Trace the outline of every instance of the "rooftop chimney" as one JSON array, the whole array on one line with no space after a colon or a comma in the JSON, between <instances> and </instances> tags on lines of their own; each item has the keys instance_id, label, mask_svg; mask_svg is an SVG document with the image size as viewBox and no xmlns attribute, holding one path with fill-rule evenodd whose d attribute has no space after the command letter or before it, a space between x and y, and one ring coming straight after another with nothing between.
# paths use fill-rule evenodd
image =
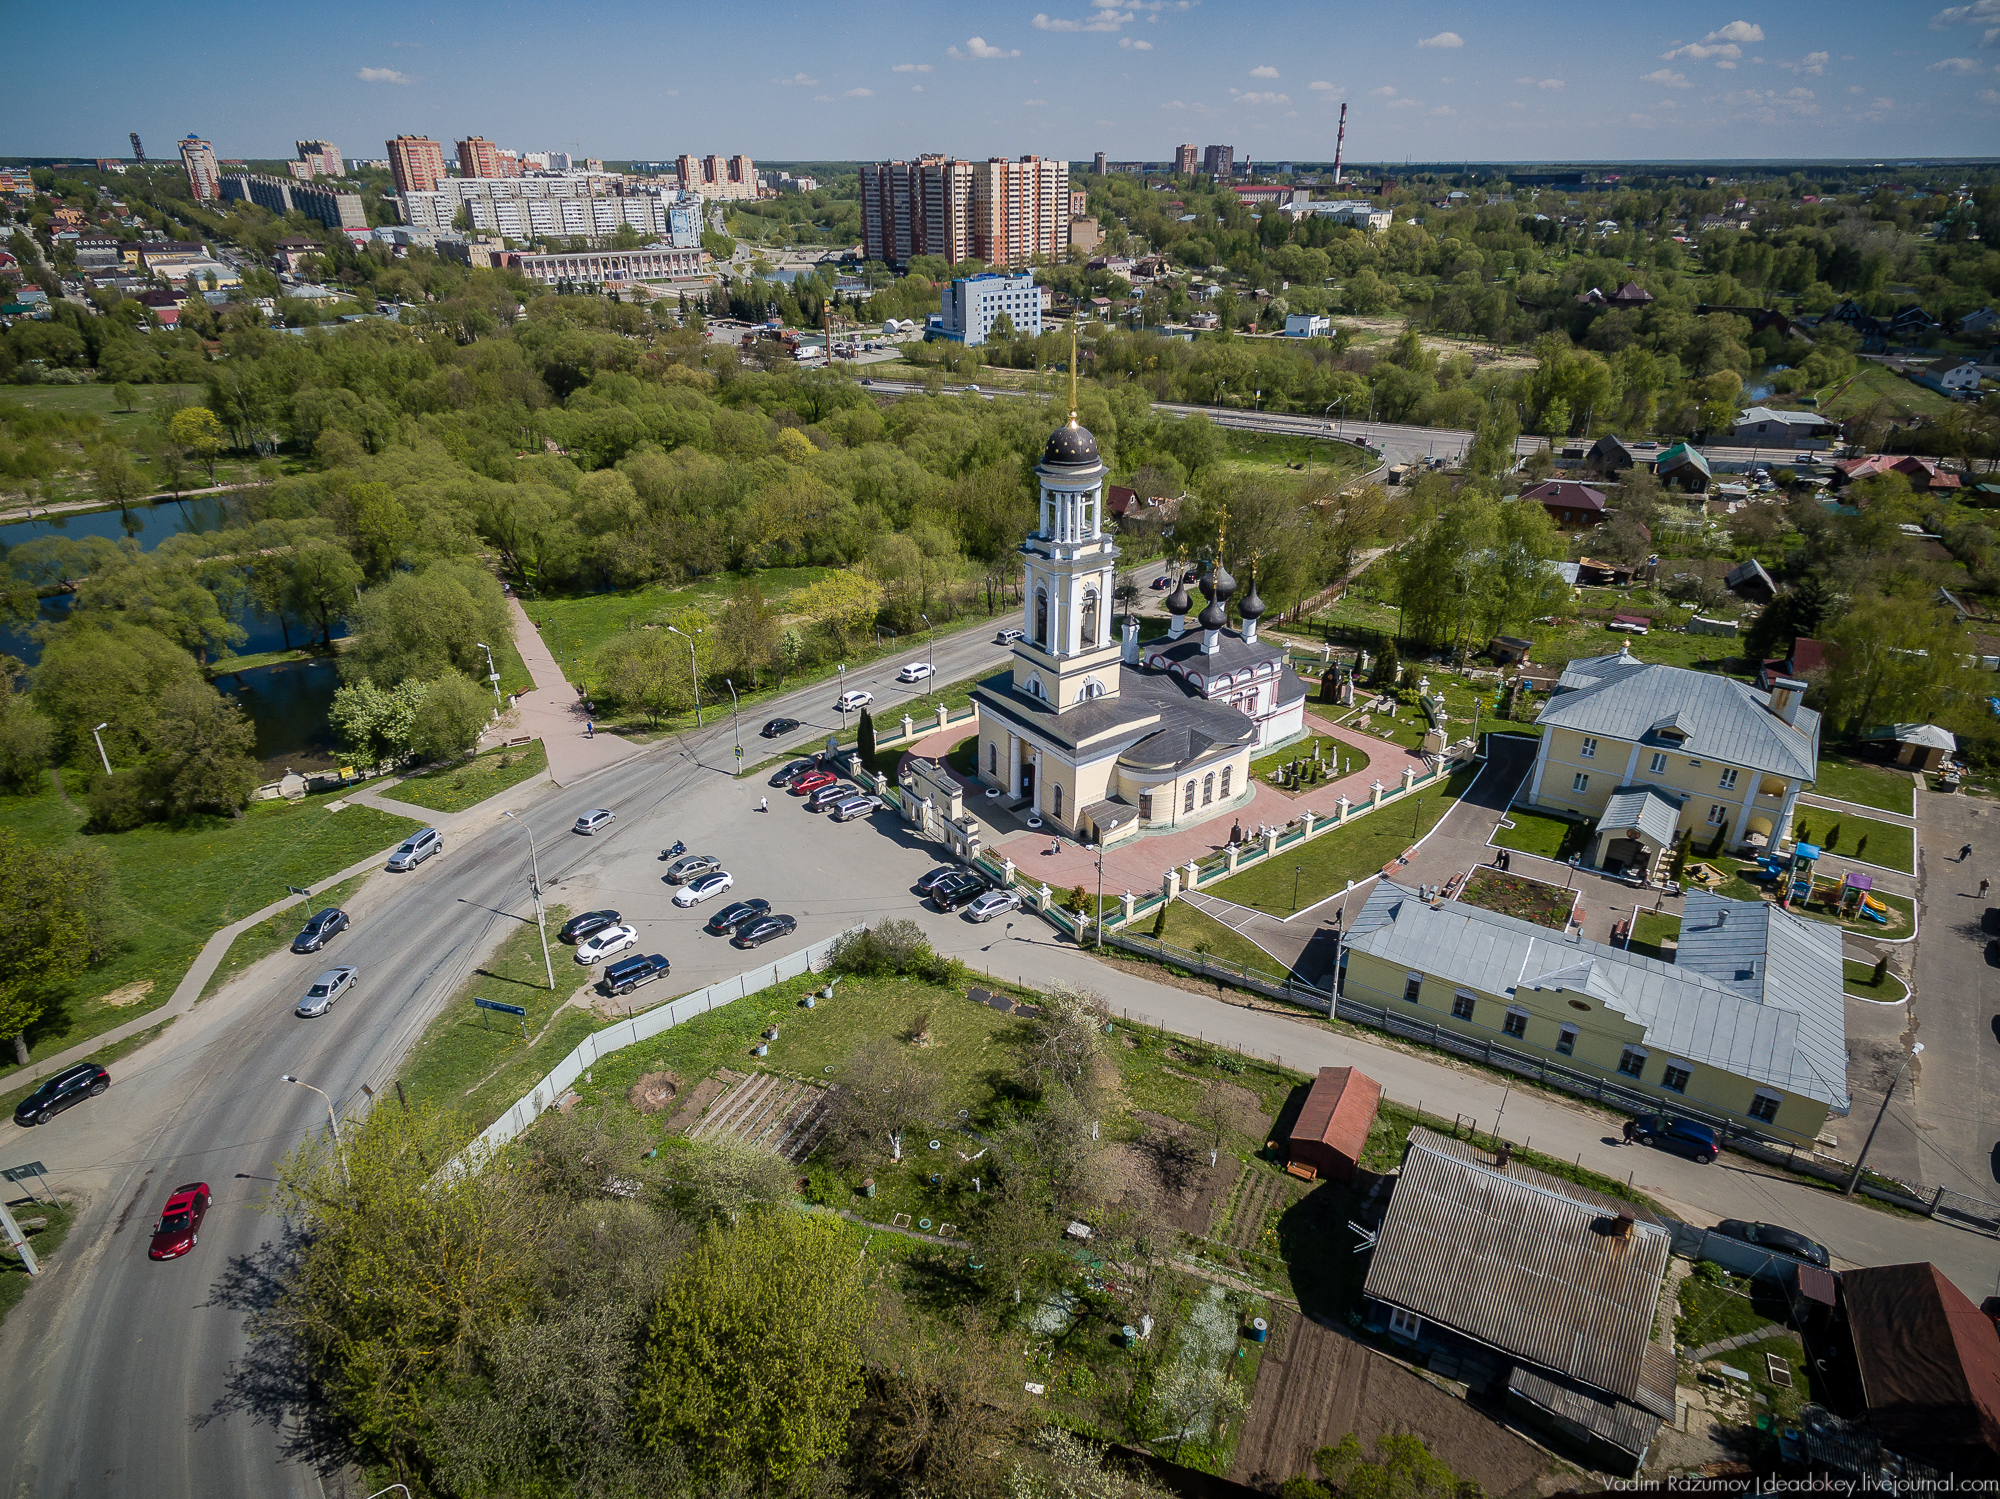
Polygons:
<instances>
[{"instance_id":1,"label":"rooftop chimney","mask_svg":"<svg viewBox=\"0 0 2000 1499\"><path fill-rule=\"evenodd\" d=\"M1807 684L1795 678L1781 677L1774 679L1771 687L1769 706L1771 712L1789 725L1795 725L1797 715Z\"/></svg>"},{"instance_id":2,"label":"rooftop chimney","mask_svg":"<svg viewBox=\"0 0 2000 1499\"><path fill-rule=\"evenodd\" d=\"M1122 663L1135 666L1140 663L1139 632L1139 622L1134 615L1128 614L1123 625L1123 633L1121 659Z\"/></svg>"}]
</instances>

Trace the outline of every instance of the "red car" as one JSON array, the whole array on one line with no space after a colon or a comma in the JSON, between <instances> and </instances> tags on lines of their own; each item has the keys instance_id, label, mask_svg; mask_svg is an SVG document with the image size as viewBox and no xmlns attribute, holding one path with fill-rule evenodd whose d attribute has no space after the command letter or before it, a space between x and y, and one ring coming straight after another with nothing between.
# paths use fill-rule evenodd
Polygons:
<instances>
[{"instance_id":1,"label":"red car","mask_svg":"<svg viewBox=\"0 0 2000 1499\"><path fill-rule=\"evenodd\" d=\"M805 796L822 787L832 785L838 778L833 774L824 770L817 770L798 779L792 783L791 789L794 795Z\"/></svg>"},{"instance_id":2,"label":"red car","mask_svg":"<svg viewBox=\"0 0 2000 1499\"><path fill-rule=\"evenodd\" d=\"M183 1256L198 1242L198 1232L212 1197L207 1183L191 1183L172 1189L150 1243L149 1258L163 1260Z\"/></svg>"}]
</instances>

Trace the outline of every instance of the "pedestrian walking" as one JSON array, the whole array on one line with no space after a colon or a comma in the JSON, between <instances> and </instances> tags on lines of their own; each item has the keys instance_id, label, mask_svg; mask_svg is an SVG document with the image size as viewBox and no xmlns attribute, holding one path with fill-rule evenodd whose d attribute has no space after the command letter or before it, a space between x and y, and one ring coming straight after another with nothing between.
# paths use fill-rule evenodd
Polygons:
<instances>
[{"instance_id":1,"label":"pedestrian walking","mask_svg":"<svg viewBox=\"0 0 2000 1499\"><path fill-rule=\"evenodd\" d=\"M1979 897L1984 898L1987 894L1990 882L1987 878L1982 878L1979 883L1978 892Z\"/></svg>"},{"instance_id":2,"label":"pedestrian walking","mask_svg":"<svg viewBox=\"0 0 2000 1499\"><path fill-rule=\"evenodd\" d=\"M760 797L759 811L768 813L768 797Z\"/></svg>"},{"instance_id":3,"label":"pedestrian walking","mask_svg":"<svg viewBox=\"0 0 2000 1499\"><path fill-rule=\"evenodd\" d=\"M1972 850L1972 845L1968 843L1963 845L1959 853L1959 862L1963 862L1967 860Z\"/></svg>"},{"instance_id":4,"label":"pedestrian walking","mask_svg":"<svg viewBox=\"0 0 2000 1499\"><path fill-rule=\"evenodd\" d=\"M1633 1143L1636 1131L1635 1121L1628 1120L1624 1123L1622 1132L1625 1143Z\"/></svg>"}]
</instances>

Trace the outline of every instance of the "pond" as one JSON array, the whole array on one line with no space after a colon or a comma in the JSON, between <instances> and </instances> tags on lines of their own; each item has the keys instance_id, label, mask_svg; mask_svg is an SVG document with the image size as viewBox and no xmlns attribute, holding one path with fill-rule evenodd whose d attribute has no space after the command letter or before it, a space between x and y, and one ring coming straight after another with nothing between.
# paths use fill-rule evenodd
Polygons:
<instances>
[{"instance_id":1,"label":"pond","mask_svg":"<svg viewBox=\"0 0 2000 1499\"><path fill-rule=\"evenodd\" d=\"M256 756L262 762L267 778L275 778L287 769L308 770L331 768L339 763L338 751L327 715L340 681L338 668L330 658L303 662L286 662L214 677L216 688L235 698L244 708L256 729Z\"/></svg>"}]
</instances>

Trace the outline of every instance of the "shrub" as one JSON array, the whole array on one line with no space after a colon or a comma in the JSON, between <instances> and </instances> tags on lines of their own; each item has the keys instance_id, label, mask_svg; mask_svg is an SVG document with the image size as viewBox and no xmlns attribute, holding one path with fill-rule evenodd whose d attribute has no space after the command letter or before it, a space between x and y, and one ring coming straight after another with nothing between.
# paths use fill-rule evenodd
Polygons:
<instances>
[{"instance_id":1,"label":"shrub","mask_svg":"<svg viewBox=\"0 0 2000 1499\"><path fill-rule=\"evenodd\" d=\"M97 830L107 832L125 831L138 826L155 815L155 800L142 773L130 771L122 775L102 775L95 777L84 798L91 814L91 824Z\"/></svg>"},{"instance_id":2,"label":"shrub","mask_svg":"<svg viewBox=\"0 0 2000 1499\"><path fill-rule=\"evenodd\" d=\"M937 953L915 923L906 919L893 919L838 939L828 954L828 971L853 976L911 976L941 987L964 983L967 971L962 961Z\"/></svg>"}]
</instances>

